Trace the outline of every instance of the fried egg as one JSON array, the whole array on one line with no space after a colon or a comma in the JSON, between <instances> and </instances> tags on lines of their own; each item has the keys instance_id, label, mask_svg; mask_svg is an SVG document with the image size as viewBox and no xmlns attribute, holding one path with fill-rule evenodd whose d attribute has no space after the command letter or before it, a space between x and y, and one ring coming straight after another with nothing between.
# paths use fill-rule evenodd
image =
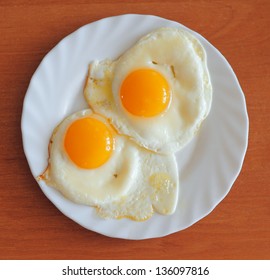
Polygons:
<instances>
[{"instance_id":1,"label":"fried egg","mask_svg":"<svg viewBox=\"0 0 270 280\"><path fill-rule=\"evenodd\" d=\"M168 215L174 212L178 198L179 181L176 160L173 155L159 155L142 148L125 136L119 135L105 118L87 109L75 113L66 118L54 129L49 146L49 163L47 168L40 178L44 180L46 184L55 188L70 200L76 203L95 207L99 216L105 218L120 218L127 217L134 220L142 221L151 217L155 211L161 214Z\"/></svg>"},{"instance_id":2,"label":"fried egg","mask_svg":"<svg viewBox=\"0 0 270 280\"><path fill-rule=\"evenodd\" d=\"M119 133L129 136L140 145L153 151L165 153L171 153L180 150L194 137L202 122L208 114L211 106L212 96L212 88L207 66L205 51L199 40L186 31L176 28L161 28L143 37L139 41L116 60L106 59L102 61L94 61L89 67L89 71L84 90L85 97L90 107L95 111L107 117Z\"/></svg>"}]
</instances>

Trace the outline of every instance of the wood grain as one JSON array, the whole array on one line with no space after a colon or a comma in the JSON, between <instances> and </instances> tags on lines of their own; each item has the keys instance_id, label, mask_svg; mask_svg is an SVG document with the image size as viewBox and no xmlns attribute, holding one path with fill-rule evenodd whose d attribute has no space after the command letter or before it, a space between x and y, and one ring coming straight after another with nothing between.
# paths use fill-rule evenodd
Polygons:
<instances>
[{"instance_id":1,"label":"wood grain","mask_svg":"<svg viewBox=\"0 0 270 280\"><path fill-rule=\"evenodd\" d=\"M150 1L122 1L118 0L72 1L2 1L0 3L0 30L1 34L0 51L0 92L1 96L0 141L0 259L7 259L270 259L270 170L269 157L270 129L269 122L270 82L270 37L269 33L270 19L270 1L166 1L162 0ZM212 213L188 229L162 238L140 241L132 241L109 238L82 228L61 214L44 196L31 174L23 152L21 137L20 122L23 100L31 77L44 55L64 37L81 26L102 18L125 13L153 14L177 21L200 33L219 49L228 60L236 73L245 94L250 121L249 147L241 173L227 197L215 209Z\"/></svg>"}]
</instances>

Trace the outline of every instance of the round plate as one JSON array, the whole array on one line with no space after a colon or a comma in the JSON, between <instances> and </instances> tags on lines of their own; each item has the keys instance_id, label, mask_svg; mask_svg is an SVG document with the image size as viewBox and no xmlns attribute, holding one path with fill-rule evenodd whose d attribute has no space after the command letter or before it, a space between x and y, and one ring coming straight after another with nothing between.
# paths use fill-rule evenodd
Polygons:
<instances>
[{"instance_id":1,"label":"round plate","mask_svg":"<svg viewBox=\"0 0 270 280\"><path fill-rule=\"evenodd\" d=\"M200 35L178 23L154 16L130 14L107 18L84 26L65 38L45 56L32 78L24 102L22 117L22 133L24 150L32 173L35 178L42 174L47 165L48 155L48 144L53 130L58 123L72 113L88 107L83 96L83 89L89 63L107 58L115 59L135 43L142 36L160 27L177 27L190 31L200 40L206 51L208 59L208 65L213 87L213 101L211 111L195 138L183 150L176 154L179 168L180 186L180 194L178 206L174 214L170 216L164 216L156 214L149 220L142 222L136 222L128 219L114 220L103 220L97 216L94 209L87 206L75 204L66 199L58 192L41 181L37 181L43 192L48 198L62 213L87 229L112 237L131 239L144 239L164 236L187 228L211 212L214 208L227 194L241 169L247 147L248 137L248 119L244 95L231 67L219 51Z\"/></svg>"}]
</instances>

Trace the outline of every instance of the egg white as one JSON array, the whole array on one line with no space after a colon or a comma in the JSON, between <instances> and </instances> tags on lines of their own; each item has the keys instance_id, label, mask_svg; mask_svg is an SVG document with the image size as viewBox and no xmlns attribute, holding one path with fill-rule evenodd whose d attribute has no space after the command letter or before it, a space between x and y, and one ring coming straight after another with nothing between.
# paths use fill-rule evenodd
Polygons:
<instances>
[{"instance_id":1,"label":"egg white","mask_svg":"<svg viewBox=\"0 0 270 280\"><path fill-rule=\"evenodd\" d=\"M154 151L166 153L176 152L185 146L194 136L198 130L202 122L206 117L210 110L212 99L212 88L210 78L207 67L206 54L203 47L199 41L188 32L175 28L161 28L141 38L138 42L115 61L107 59L103 61L94 61L89 68L89 72L84 91L85 98L90 106L94 111L105 115L120 133L130 136L135 141L142 146ZM122 105L119 94L121 85L127 75L133 71L141 68L150 68L159 72L165 77L169 84L172 91L172 97L169 107L162 113L156 116L148 118L135 116L129 113Z\"/></svg>"},{"instance_id":2,"label":"egg white","mask_svg":"<svg viewBox=\"0 0 270 280\"><path fill-rule=\"evenodd\" d=\"M132 219L140 221L150 218L155 211L161 214L170 214L174 212L177 203L178 197L179 182L176 161L173 155L168 156L158 155L141 148L133 142L127 137L119 135L116 132L102 116L95 114L89 109L87 109L73 114L62 121L55 129L52 135L49 147L49 163L47 169L41 177L46 183L46 184L55 188L62 193L65 197L78 204L83 204L96 207L98 214L104 218L119 218L128 217ZM65 133L70 124L75 120L87 116L93 117L103 122L108 126L112 133L115 141L115 147L109 160L100 167L92 169L84 169L77 166L71 161L66 153L63 145Z\"/></svg>"}]
</instances>

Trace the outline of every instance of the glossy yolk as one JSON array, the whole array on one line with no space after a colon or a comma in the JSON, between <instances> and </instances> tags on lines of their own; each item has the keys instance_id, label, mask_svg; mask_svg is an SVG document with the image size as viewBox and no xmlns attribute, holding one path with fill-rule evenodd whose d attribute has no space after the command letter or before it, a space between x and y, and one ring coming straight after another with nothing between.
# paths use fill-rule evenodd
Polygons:
<instances>
[{"instance_id":1,"label":"glossy yolk","mask_svg":"<svg viewBox=\"0 0 270 280\"><path fill-rule=\"evenodd\" d=\"M75 121L70 125L66 132L64 142L65 149L68 155L73 162L78 166L82 168L89 169L96 168L100 166L106 162L110 158L113 148L114 144L114 140L112 135L110 131L104 123L94 118L86 117Z\"/></svg>"},{"instance_id":2,"label":"glossy yolk","mask_svg":"<svg viewBox=\"0 0 270 280\"><path fill-rule=\"evenodd\" d=\"M152 69L140 69L130 73L125 79L122 84L120 91L120 97L123 105L126 110L130 113L136 116L145 117L152 117L157 115L161 113L166 109L169 104L170 100L170 89L167 80L158 72Z\"/></svg>"}]
</instances>

